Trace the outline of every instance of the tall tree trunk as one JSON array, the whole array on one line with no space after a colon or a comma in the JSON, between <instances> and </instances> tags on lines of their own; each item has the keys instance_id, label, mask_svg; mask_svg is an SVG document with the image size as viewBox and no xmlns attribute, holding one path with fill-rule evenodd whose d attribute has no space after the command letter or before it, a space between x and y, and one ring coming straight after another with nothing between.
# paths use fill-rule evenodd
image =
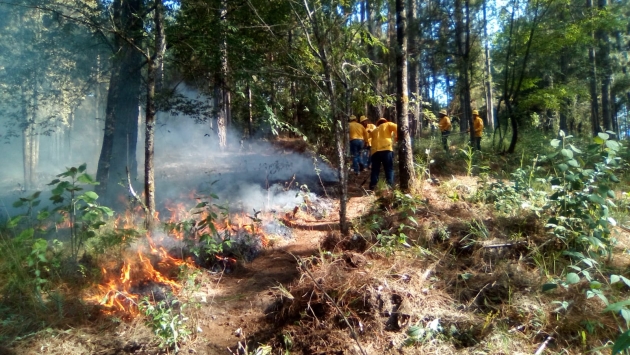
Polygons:
<instances>
[{"instance_id":1,"label":"tall tree trunk","mask_svg":"<svg viewBox=\"0 0 630 355\"><path fill-rule=\"evenodd\" d=\"M396 103L398 119L398 131L399 147L398 151L399 161L399 174L401 190L406 191L413 187L415 179L413 165L413 154L409 129L408 110L408 105L409 99L407 94L408 90L407 79L407 36L408 34L406 26L407 19L405 5L406 0L396 0L397 47L396 52L397 82L397 99Z\"/></svg>"},{"instance_id":2,"label":"tall tree trunk","mask_svg":"<svg viewBox=\"0 0 630 355\"><path fill-rule=\"evenodd\" d=\"M221 35L219 47L220 51L220 67L215 79L214 95L215 125L217 131L219 147L223 151L227 146L227 129L229 117L229 111L228 107L229 101L229 93L227 93L227 76L228 66L226 33L227 21L226 17L227 13L227 0L221 0L219 12L219 16L221 23Z\"/></svg>"},{"instance_id":3,"label":"tall tree trunk","mask_svg":"<svg viewBox=\"0 0 630 355\"><path fill-rule=\"evenodd\" d=\"M415 104L412 106L413 120L409 122L410 128L410 135L413 137L417 137L420 124L420 115L422 103L422 99L419 92L419 81L418 77L419 71L419 57L418 42L420 31L417 18L417 14L418 8L416 0L408 0L408 20L409 24L408 29L408 52L409 74L409 81L408 85L412 100Z\"/></svg>"},{"instance_id":4,"label":"tall tree trunk","mask_svg":"<svg viewBox=\"0 0 630 355\"><path fill-rule=\"evenodd\" d=\"M370 35L377 38L376 24L377 6L377 0L366 0L366 16L367 28ZM374 95L381 95L381 83L379 70L377 66L374 65L370 68L369 75L371 81L372 89ZM383 116L383 111L381 105L377 104L368 103L367 116L369 118L374 122ZM368 43L368 57L372 63L375 63L378 59L377 47Z\"/></svg>"},{"instance_id":5,"label":"tall tree trunk","mask_svg":"<svg viewBox=\"0 0 630 355\"><path fill-rule=\"evenodd\" d=\"M597 86L597 72L595 46L590 46L588 51L589 59L589 85L591 100L591 119L592 133L595 137L600 130L599 117L599 108ZM586 0L587 7L593 15L593 5L592 0Z\"/></svg>"},{"instance_id":6,"label":"tall tree trunk","mask_svg":"<svg viewBox=\"0 0 630 355\"><path fill-rule=\"evenodd\" d=\"M610 55L611 47L608 30L600 27L596 32L599 46L599 60L602 78L601 83L601 98L602 114L604 129L608 131L613 131L610 97L610 89L612 78L612 71ZM600 11L605 11L608 4L608 0L598 0L598 7Z\"/></svg>"},{"instance_id":7,"label":"tall tree trunk","mask_svg":"<svg viewBox=\"0 0 630 355\"><path fill-rule=\"evenodd\" d=\"M126 180L126 172L128 168L133 182L137 178L137 165L136 152L138 131L139 97L142 81L141 69L143 56L140 52L120 36L116 36L116 47L120 55L115 57L108 91L103 140L98 164L97 177L98 185L95 190L102 196L105 203L113 207L121 207L118 196L126 193L124 188L120 187L118 183ZM142 0L114 0L114 21L122 30L127 37L133 39L136 44L141 44L143 25L139 15L142 9Z\"/></svg>"},{"instance_id":8,"label":"tall tree trunk","mask_svg":"<svg viewBox=\"0 0 630 355\"><path fill-rule=\"evenodd\" d=\"M252 100L252 94L251 87L249 82L248 80L246 91L247 89L248 109L248 137L251 141L253 138L253 121Z\"/></svg>"},{"instance_id":9,"label":"tall tree trunk","mask_svg":"<svg viewBox=\"0 0 630 355\"><path fill-rule=\"evenodd\" d=\"M148 65L147 76L147 90L145 140L145 204L147 208L146 224L149 231L151 231L156 216L155 193L154 164L154 141L156 118L155 93L160 92L163 88L163 60L166 48L164 28L164 10L162 0L156 0L154 12L155 45L153 58L148 50L147 52Z\"/></svg>"},{"instance_id":10,"label":"tall tree trunk","mask_svg":"<svg viewBox=\"0 0 630 355\"><path fill-rule=\"evenodd\" d=\"M559 125L559 129L566 133L570 132L569 131L567 115L569 108L570 103L569 99L565 98L562 101L559 112L560 120ZM563 76L563 80L562 80L565 85L567 84L567 78L569 74L568 71L569 71L568 66L569 60L567 51L563 51L562 55L560 57L560 61L561 75Z\"/></svg>"},{"instance_id":11,"label":"tall tree trunk","mask_svg":"<svg viewBox=\"0 0 630 355\"><path fill-rule=\"evenodd\" d=\"M489 48L489 38L487 30L488 24L486 10L486 0L482 0L483 8L484 30L484 44L485 70L486 74L485 77L486 111L486 115L488 127L492 130L494 130L495 120L495 115L493 99L493 85L491 67L491 60Z\"/></svg>"}]
</instances>

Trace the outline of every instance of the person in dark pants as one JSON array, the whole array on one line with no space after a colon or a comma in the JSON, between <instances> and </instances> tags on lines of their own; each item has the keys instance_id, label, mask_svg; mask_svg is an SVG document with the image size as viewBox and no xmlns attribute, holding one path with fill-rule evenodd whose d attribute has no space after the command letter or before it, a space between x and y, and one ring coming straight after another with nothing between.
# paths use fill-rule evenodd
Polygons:
<instances>
[{"instance_id":1,"label":"person in dark pants","mask_svg":"<svg viewBox=\"0 0 630 355\"><path fill-rule=\"evenodd\" d=\"M371 142L370 133L376 128L375 124L369 123L367 116L361 116L358 122L364 126L368 134L368 139L365 145L361 155L362 155L362 164L371 170Z\"/></svg>"},{"instance_id":2,"label":"person in dark pants","mask_svg":"<svg viewBox=\"0 0 630 355\"><path fill-rule=\"evenodd\" d=\"M442 136L442 143L444 148L447 152L449 151L448 142L448 137L451 131L451 124L450 119L447 114L447 110L443 109L439 112L440 117L439 126Z\"/></svg>"},{"instance_id":3,"label":"person in dark pants","mask_svg":"<svg viewBox=\"0 0 630 355\"><path fill-rule=\"evenodd\" d=\"M381 164L384 168L386 181L389 186L393 186L394 180L393 147L393 142L397 140L397 125L391 122L389 122L384 118L380 118L376 124L376 128L370 133L371 146L372 166L369 190L374 190L375 189L379 179Z\"/></svg>"},{"instance_id":4,"label":"person in dark pants","mask_svg":"<svg viewBox=\"0 0 630 355\"><path fill-rule=\"evenodd\" d=\"M473 113L473 119L474 139L473 144L474 142L474 147L479 151L481 151L481 147L480 144L483 133L484 126L483 121L479 115L478 110L473 110L472 115Z\"/></svg>"},{"instance_id":5,"label":"person in dark pants","mask_svg":"<svg viewBox=\"0 0 630 355\"><path fill-rule=\"evenodd\" d=\"M361 158L361 152L368 141L369 136L364 126L357 122L356 116L352 115L349 119L350 119L349 128L349 137L350 151L352 158L352 168L357 176L364 168Z\"/></svg>"}]
</instances>

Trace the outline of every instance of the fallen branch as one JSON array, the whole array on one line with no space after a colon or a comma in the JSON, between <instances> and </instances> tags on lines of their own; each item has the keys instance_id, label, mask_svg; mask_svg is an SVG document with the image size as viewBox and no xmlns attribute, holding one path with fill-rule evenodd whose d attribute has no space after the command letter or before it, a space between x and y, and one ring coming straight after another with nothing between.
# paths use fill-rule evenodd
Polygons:
<instances>
[{"instance_id":1,"label":"fallen branch","mask_svg":"<svg viewBox=\"0 0 630 355\"><path fill-rule=\"evenodd\" d=\"M517 242L508 243L496 244L488 245L484 245L483 248L494 248L507 247L511 247L517 245L523 244L527 243L523 241L519 241Z\"/></svg>"},{"instance_id":2,"label":"fallen branch","mask_svg":"<svg viewBox=\"0 0 630 355\"><path fill-rule=\"evenodd\" d=\"M308 269L303 263L302 259L294 256L296 259L301 269L306 272L306 273L316 287L318 289L319 289L332 304L339 314L344 320L351 332L351 336L356 343L359 349L363 355L368 355L363 348L353 327L345 315L341 310L337 304L324 290L320 284L316 281L314 277Z\"/></svg>"}]
</instances>

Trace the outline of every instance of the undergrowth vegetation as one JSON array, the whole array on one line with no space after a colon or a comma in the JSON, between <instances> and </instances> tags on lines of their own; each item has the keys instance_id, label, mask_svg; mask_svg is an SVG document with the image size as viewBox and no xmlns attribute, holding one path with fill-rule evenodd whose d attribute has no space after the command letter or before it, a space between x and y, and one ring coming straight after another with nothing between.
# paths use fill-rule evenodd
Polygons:
<instances>
[{"instance_id":1,"label":"undergrowth vegetation","mask_svg":"<svg viewBox=\"0 0 630 355\"><path fill-rule=\"evenodd\" d=\"M630 276L623 265L628 249L625 222L627 218L627 149L610 133L601 133L590 142L561 134L557 137L528 136L529 141L518 156L507 157L488 152L479 153L465 148L447 153L436 150L430 139L417 145L416 167L420 178L417 195L385 190L381 191L370 212L356 220L353 236L344 237L332 232L323 243L321 254L300 262L304 270L300 281L277 294L277 303L267 314L293 336L290 349L284 346L280 338L271 341L274 347L286 351L316 352L324 348L313 333L326 332L330 352L349 348L361 354L368 343L373 352L432 353L543 353L622 352L630 345L630 301L627 297Z\"/></svg>"},{"instance_id":2,"label":"undergrowth vegetation","mask_svg":"<svg viewBox=\"0 0 630 355\"><path fill-rule=\"evenodd\" d=\"M265 309L268 329L240 339L237 352L262 354L337 353L545 353L620 353L630 349L630 274L627 269L629 244L628 148L606 132L589 141L561 134L555 138L528 134L521 152L511 157L490 152L491 140L484 141L481 153L462 147L444 153L432 139L416 143L417 190L411 194L384 188L375 196L363 197L371 202L367 210L354 220L351 236L330 231L315 254L294 256L299 274L291 284L278 284L270 290L276 300ZM114 221L111 210L98 204L98 195L85 189L95 183L82 167L68 169L50 184L52 190L23 197L14 204L23 210L0 228L0 247L7 254L0 262L0 342L10 344L47 329L71 327L97 319L102 309L73 297L89 287L103 282L107 262L121 266L125 255L148 234L131 212ZM133 302L157 347L177 352L200 331L195 315L204 301L198 301L204 275L196 268L201 266L224 277L231 260L247 263L263 248L255 235L262 225L257 210L241 228L248 232L237 237L233 228L217 228L222 223L230 226L230 209L211 196L164 225L164 235L178 235L179 243L168 252L196 265L192 269L185 262L171 277L183 286L179 292L152 293ZM54 203L54 208L40 208L45 197ZM111 314L110 324L128 321Z\"/></svg>"}]
</instances>

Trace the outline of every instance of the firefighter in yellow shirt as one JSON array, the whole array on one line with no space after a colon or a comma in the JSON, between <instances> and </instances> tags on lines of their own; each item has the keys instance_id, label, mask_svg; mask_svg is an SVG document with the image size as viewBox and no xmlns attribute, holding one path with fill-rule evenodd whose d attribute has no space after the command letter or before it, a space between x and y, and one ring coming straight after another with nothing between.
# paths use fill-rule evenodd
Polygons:
<instances>
[{"instance_id":1,"label":"firefighter in yellow shirt","mask_svg":"<svg viewBox=\"0 0 630 355\"><path fill-rule=\"evenodd\" d=\"M450 135L451 131L451 123L450 119L447 114L447 110L443 109L439 111L440 120L439 121L439 128L441 132L442 136L442 143L444 148L447 153L449 149L448 144L448 136Z\"/></svg>"},{"instance_id":2,"label":"firefighter in yellow shirt","mask_svg":"<svg viewBox=\"0 0 630 355\"><path fill-rule=\"evenodd\" d=\"M364 126L357 122L356 116L351 115L349 119L350 120L349 127L349 134L350 152L352 156L352 168L357 176L361 170L362 171L364 167L361 161L361 152L367 143L369 138L366 130Z\"/></svg>"},{"instance_id":3,"label":"firefighter in yellow shirt","mask_svg":"<svg viewBox=\"0 0 630 355\"><path fill-rule=\"evenodd\" d=\"M363 125L366 130L368 134L368 140L363 149L362 154L362 164L369 169L371 168L371 139L370 134L376 127L374 124L370 123L366 116L360 116L359 122Z\"/></svg>"},{"instance_id":4,"label":"firefighter in yellow shirt","mask_svg":"<svg viewBox=\"0 0 630 355\"><path fill-rule=\"evenodd\" d=\"M473 120L474 137L473 143L475 148L480 151L481 149L480 145L481 139L483 135L484 124L483 121L479 115L478 110L472 110Z\"/></svg>"},{"instance_id":5,"label":"firefighter in yellow shirt","mask_svg":"<svg viewBox=\"0 0 630 355\"><path fill-rule=\"evenodd\" d=\"M397 141L397 125L391 122L389 122L384 118L380 118L376 124L376 128L370 133L371 147L371 155L372 166L369 190L374 190L378 182L381 164L383 165L385 173L386 181L389 186L393 186L394 178L393 153L393 142Z\"/></svg>"}]
</instances>

